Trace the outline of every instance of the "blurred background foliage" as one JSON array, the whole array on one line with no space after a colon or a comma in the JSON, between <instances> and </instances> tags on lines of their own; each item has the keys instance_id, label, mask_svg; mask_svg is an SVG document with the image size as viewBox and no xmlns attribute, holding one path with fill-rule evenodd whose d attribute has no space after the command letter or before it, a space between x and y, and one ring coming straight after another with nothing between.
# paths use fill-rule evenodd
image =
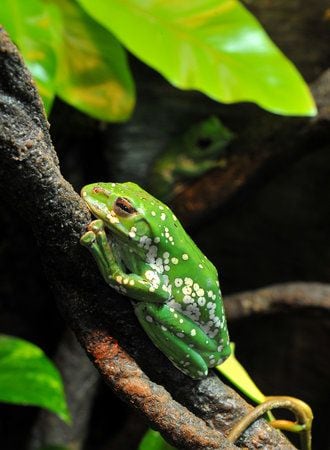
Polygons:
<instances>
[{"instance_id":1,"label":"blurred background foliage","mask_svg":"<svg viewBox=\"0 0 330 450\"><path fill-rule=\"evenodd\" d=\"M22 339L4 335L0 335L0 402L43 407L55 413L63 420L68 423L70 422L70 417L64 394L62 380L58 371L53 364L44 354L40 348Z\"/></svg>"}]
</instances>

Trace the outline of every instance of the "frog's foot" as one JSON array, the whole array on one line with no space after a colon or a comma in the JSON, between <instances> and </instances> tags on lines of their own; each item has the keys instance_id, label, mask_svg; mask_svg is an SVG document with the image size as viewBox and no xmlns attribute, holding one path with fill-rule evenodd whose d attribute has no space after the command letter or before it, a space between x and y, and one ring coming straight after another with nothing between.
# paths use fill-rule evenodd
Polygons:
<instances>
[{"instance_id":1,"label":"frog's foot","mask_svg":"<svg viewBox=\"0 0 330 450\"><path fill-rule=\"evenodd\" d=\"M88 231L80 238L80 243L89 249L97 263L102 274L107 282L109 278L109 273L115 272L118 266L116 262L107 237L104 227L104 223L100 218L91 222L87 227Z\"/></svg>"},{"instance_id":2,"label":"frog's foot","mask_svg":"<svg viewBox=\"0 0 330 450\"><path fill-rule=\"evenodd\" d=\"M118 262L111 248L111 241L109 240L105 230L104 223L100 218L91 222L88 226L88 231L81 237L80 242L83 246L87 247L92 254L98 265L100 271L104 279L110 286L136 300L154 302L163 302L169 299L169 292L164 288L165 282L162 277L157 275L157 279L155 279L156 275L150 271L146 271L144 277L133 273L127 273L123 267L120 261Z\"/></svg>"},{"instance_id":3,"label":"frog's foot","mask_svg":"<svg viewBox=\"0 0 330 450\"><path fill-rule=\"evenodd\" d=\"M235 443L245 430L257 419L273 409L281 408L288 409L294 413L296 417L296 422L285 420L272 420L270 423L273 427L287 431L295 432L301 434L301 444L302 450L311 450L311 430L313 415L311 408L304 402L297 398L286 396L273 396L271 397L266 397L266 400L255 408L236 424L232 429L227 437L230 442Z\"/></svg>"},{"instance_id":4,"label":"frog's foot","mask_svg":"<svg viewBox=\"0 0 330 450\"><path fill-rule=\"evenodd\" d=\"M81 245L82 245L88 248L92 248L97 241L97 243L101 251L103 239L99 243L99 237L100 235L106 238L103 221L100 219L99 219L92 221L87 227L88 231L81 236L80 241Z\"/></svg>"}]
</instances>

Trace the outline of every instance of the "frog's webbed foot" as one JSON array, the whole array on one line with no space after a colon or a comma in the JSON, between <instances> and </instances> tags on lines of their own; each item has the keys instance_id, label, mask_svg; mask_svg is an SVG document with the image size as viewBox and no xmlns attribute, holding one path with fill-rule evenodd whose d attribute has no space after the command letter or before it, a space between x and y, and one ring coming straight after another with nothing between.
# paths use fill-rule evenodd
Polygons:
<instances>
[{"instance_id":1,"label":"frog's webbed foot","mask_svg":"<svg viewBox=\"0 0 330 450\"><path fill-rule=\"evenodd\" d=\"M121 261L116 258L105 230L104 223L100 218L91 222L87 227L88 231L80 238L80 243L89 249L93 256L105 281L112 287L118 291L136 300L141 301L147 300L151 302L161 303L169 299L169 293L164 286L164 280L160 275L157 279L158 284L147 278L133 273L127 273L123 267ZM154 278L155 274L150 272L150 278Z\"/></svg>"},{"instance_id":2,"label":"frog's webbed foot","mask_svg":"<svg viewBox=\"0 0 330 450\"><path fill-rule=\"evenodd\" d=\"M272 396L266 398L265 402L257 406L234 426L227 437L230 442L235 443L247 428L256 420L273 409L282 408L290 410L295 414L296 422L285 420L271 420L269 424L276 428L301 434L301 446L302 450L311 450L311 431L313 416L311 408L304 402L297 398L286 396Z\"/></svg>"},{"instance_id":3,"label":"frog's webbed foot","mask_svg":"<svg viewBox=\"0 0 330 450\"><path fill-rule=\"evenodd\" d=\"M98 219L93 221L88 225L87 229L88 231L81 236L80 241L81 244L89 249L97 263L102 274L105 280L108 282L110 273L115 272L118 266L117 262L116 262L105 232L104 223L101 219Z\"/></svg>"}]
</instances>

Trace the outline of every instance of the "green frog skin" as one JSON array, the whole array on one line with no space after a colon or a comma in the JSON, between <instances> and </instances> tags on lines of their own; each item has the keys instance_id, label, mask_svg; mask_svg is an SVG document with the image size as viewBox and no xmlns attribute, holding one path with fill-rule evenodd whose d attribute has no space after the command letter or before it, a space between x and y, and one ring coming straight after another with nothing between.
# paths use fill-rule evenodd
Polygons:
<instances>
[{"instance_id":1,"label":"green frog skin","mask_svg":"<svg viewBox=\"0 0 330 450\"><path fill-rule=\"evenodd\" d=\"M183 190L188 181L198 178L208 171L217 167L225 167L227 163L227 147L234 137L233 133L227 128L223 124L215 115L210 117L192 126L184 132L182 136L174 140L164 152L158 156L150 172L150 190L160 199L166 202L170 200Z\"/></svg>"},{"instance_id":2,"label":"green frog skin","mask_svg":"<svg viewBox=\"0 0 330 450\"><path fill-rule=\"evenodd\" d=\"M229 338L216 269L189 237L176 217L168 207L135 184L127 181L127 183L96 183L85 186L82 190L82 197L97 220L92 221L86 233L81 237L81 243L91 251L106 282L120 293L131 298L136 315L141 325L154 344L168 357L177 368L187 375L195 379L200 379L208 376L208 370L222 363L230 354Z\"/></svg>"}]
</instances>

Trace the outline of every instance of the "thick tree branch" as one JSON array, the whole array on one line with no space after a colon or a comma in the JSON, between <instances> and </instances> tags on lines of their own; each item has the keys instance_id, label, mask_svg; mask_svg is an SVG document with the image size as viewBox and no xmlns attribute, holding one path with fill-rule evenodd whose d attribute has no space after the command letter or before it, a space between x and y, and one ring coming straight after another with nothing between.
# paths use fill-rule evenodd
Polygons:
<instances>
[{"instance_id":1,"label":"thick tree branch","mask_svg":"<svg viewBox=\"0 0 330 450\"><path fill-rule=\"evenodd\" d=\"M187 449L233 449L237 447L229 443L224 436L236 422L252 408L214 375L200 382L189 379L175 369L147 338L139 326L127 299L117 295L103 283L94 264L79 243L79 238L90 219L89 213L79 197L61 175L56 155L53 149L48 132L48 128L40 101L30 77L18 53L2 29L0 35L0 149L1 153L0 180L1 195L21 213L33 229L42 253L46 272L53 288L63 315L105 380L120 397L144 414L152 426L157 429L175 446ZM250 448L293 448L281 434L267 425L265 421L259 420L243 435L242 444ZM155 380L150 380L142 369Z\"/></svg>"}]
</instances>

